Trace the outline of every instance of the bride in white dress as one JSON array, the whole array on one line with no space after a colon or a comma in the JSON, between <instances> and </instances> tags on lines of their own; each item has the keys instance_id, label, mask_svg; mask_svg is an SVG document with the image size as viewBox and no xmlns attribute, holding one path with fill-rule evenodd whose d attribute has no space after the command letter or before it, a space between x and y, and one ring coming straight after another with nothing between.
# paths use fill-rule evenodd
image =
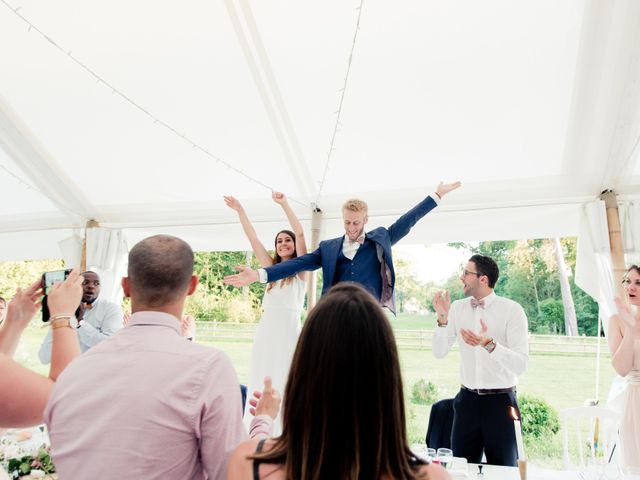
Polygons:
<instances>
[{"instance_id":1,"label":"bride in white dress","mask_svg":"<svg viewBox=\"0 0 640 480\"><path fill-rule=\"evenodd\" d=\"M264 376L271 376L273 388L283 393L291 361L300 331L300 317L303 306L307 272L302 272L295 275L267 285L262 303L263 314L256 332L253 346L248 397L250 398L254 390L262 391ZM306 254L307 249L301 224L288 203L285 194L274 191L271 198L283 208L292 230L282 230L275 237L275 255L271 257L259 239L240 202L232 196L224 196L225 203L237 212L244 231L251 244L254 253L263 268ZM279 415L274 424L274 436L281 434L281 419ZM248 400L245 412L245 422L250 423L249 404Z\"/></svg>"},{"instance_id":2,"label":"bride in white dress","mask_svg":"<svg viewBox=\"0 0 640 480\"><path fill-rule=\"evenodd\" d=\"M633 474L640 474L640 267L634 265L628 269L624 282L630 305L636 307L633 313L627 303L616 297L618 315L612 316L609 325L608 340L611 353L612 364L617 373L627 381L627 386L623 394L618 397L617 405L623 415L619 429L620 465L624 473Z\"/></svg>"}]
</instances>

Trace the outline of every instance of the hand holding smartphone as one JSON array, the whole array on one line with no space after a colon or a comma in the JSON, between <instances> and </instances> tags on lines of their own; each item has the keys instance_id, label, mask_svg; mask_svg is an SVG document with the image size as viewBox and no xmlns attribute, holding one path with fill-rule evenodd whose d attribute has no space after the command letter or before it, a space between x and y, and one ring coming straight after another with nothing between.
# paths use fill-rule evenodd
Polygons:
<instances>
[{"instance_id":1,"label":"hand holding smartphone","mask_svg":"<svg viewBox=\"0 0 640 480\"><path fill-rule=\"evenodd\" d=\"M50 314L47 302L47 298L51 287L54 283L61 282L65 280L68 277L72 270L70 269L64 269L66 270L61 270L46 272L42 276L42 287L44 291L44 296L42 300L42 322L48 322L50 318Z\"/></svg>"}]
</instances>

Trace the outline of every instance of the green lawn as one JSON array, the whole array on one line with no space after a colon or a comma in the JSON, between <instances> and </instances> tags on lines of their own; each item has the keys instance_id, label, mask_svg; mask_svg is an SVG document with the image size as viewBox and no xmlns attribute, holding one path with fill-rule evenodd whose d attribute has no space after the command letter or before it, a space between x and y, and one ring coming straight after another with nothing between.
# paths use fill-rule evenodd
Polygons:
<instances>
[{"instance_id":1,"label":"green lawn","mask_svg":"<svg viewBox=\"0 0 640 480\"><path fill-rule=\"evenodd\" d=\"M528 371L521 377L518 389L519 393L542 397L557 410L582 405L585 399L594 398L596 358L592 356L535 354L530 356ZM408 414L409 422L408 428L411 443L424 441L430 406L414 405L410 401L412 387L421 377L434 383L439 387L439 398L448 398L454 396L459 388L459 353L453 350L445 359L435 359L429 350L400 349L400 354L404 380L405 397L409 408ZM40 364L37 355L38 348L47 330L38 328L34 323L24 334L16 356L17 360L30 368L46 374L48 368ZM249 377L251 342L223 342L213 344L227 353L235 366L240 381L246 383ZM554 459L546 462L548 466L560 466L560 440L557 434L555 439L551 439L544 445L529 447L529 457L541 461L546 456L551 455ZM614 373L607 356L601 359L600 400L605 401ZM433 326L433 318L427 320L423 317L404 316L392 321L395 328L427 328Z\"/></svg>"}]
</instances>

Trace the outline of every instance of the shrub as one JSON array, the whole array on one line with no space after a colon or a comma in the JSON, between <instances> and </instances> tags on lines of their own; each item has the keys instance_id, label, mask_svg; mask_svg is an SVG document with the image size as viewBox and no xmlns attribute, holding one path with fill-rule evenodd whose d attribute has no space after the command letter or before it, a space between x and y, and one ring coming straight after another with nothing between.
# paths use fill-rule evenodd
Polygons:
<instances>
[{"instance_id":1,"label":"shrub","mask_svg":"<svg viewBox=\"0 0 640 480\"><path fill-rule=\"evenodd\" d=\"M261 313L260 304L259 300L250 291L247 296L241 295L234 295L224 292L218 296L197 292L192 296L188 297L187 302L185 307L185 311L195 316L197 320L224 322L247 323L257 322Z\"/></svg>"},{"instance_id":2,"label":"shrub","mask_svg":"<svg viewBox=\"0 0 640 480\"><path fill-rule=\"evenodd\" d=\"M554 436L559 430L560 426L559 417L557 411L544 400L538 397L522 395L518 397L518 402L522 418L522 428L524 436L529 436L535 438L540 438L546 436Z\"/></svg>"},{"instance_id":3,"label":"shrub","mask_svg":"<svg viewBox=\"0 0 640 480\"><path fill-rule=\"evenodd\" d=\"M430 405L434 403L438 398L438 387L432 382L421 379L413 385L412 390L412 400L414 404Z\"/></svg>"}]
</instances>

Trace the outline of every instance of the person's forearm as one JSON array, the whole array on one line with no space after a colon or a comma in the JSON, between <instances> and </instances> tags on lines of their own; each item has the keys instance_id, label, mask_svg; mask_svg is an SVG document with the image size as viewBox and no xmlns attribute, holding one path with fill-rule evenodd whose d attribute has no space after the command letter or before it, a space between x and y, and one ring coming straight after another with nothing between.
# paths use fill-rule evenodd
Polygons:
<instances>
[{"instance_id":1,"label":"person's forearm","mask_svg":"<svg viewBox=\"0 0 640 480\"><path fill-rule=\"evenodd\" d=\"M630 333L623 336L618 348L612 356L612 366L619 375L626 376L631 370L633 366L634 346L634 336Z\"/></svg>"},{"instance_id":2,"label":"person's forearm","mask_svg":"<svg viewBox=\"0 0 640 480\"><path fill-rule=\"evenodd\" d=\"M273 420L270 416L266 415L256 415L251 421L249 428L249 434L250 438L264 438L271 437L273 432Z\"/></svg>"},{"instance_id":3,"label":"person's forearm","mask_svg":"<svg viewBox=\"0 0 640 480\"><path fill-rule=\"evenodd\" d=\"M513 373L514 375L519 376L526 372L528 365L528 353L507 348L507 347L496 342L496 347L489 355L505 369Z\"/></svg>"},{"instance_id":4,"label":"person's forearm","mask_svg":"<svg viewBox=\"0 0 640 480\"><path fill-rule=\"evenodd\" d=\"M303 233L302 225L295 213L293 211L288 203L281 204L284 211L292 230L297 236Z\"/></svg>"},{"instance_id":5,"label":"person's forearm","mask_svg":"<svg viewBox=\"0 0 640 480\"><path fill-rule=\"evenodd\" d=\"M436 327L432 339L432 352L435 358L442 358L446 356L451 348L456 337L450 338L448 331L448 326L446 327Z\"/></svg>"},{"instance_id":6,"label":"person's forearm","mask_svg":"<svg viewBox=\"0 0 640 480\"><path fill-rule=\"evenodd\" d=\"M296 249L299 256L307 253L307 249L306 242L302 225L298 218L291 208L287 202L281 205L286 215L292 230L296 236Z\"/></svg>"},{"instance_id":7,"label":"person's forearm","mask_svg":"<svg viewBox=\"0 0 640 480\"><path fill-rule=\"evenodd\" d=\"M21 336L24 330L24 327L16 325L6 319L0 327L0 353L3 353L12 358L14 355Z\"/></svg>"},{"instance_id":8,"label":"person's forearm","mask_svg":"<svg viewBox=\"0 0 640 480\"><path fill-rule=\"evenodd\" d=\"M55 381L61 373L72 360L79 356L81 352L77 334L74 328L68 327L54 328L52 334L53 340L50 371L49 378Z\"/></svg>"}]
</instances>

